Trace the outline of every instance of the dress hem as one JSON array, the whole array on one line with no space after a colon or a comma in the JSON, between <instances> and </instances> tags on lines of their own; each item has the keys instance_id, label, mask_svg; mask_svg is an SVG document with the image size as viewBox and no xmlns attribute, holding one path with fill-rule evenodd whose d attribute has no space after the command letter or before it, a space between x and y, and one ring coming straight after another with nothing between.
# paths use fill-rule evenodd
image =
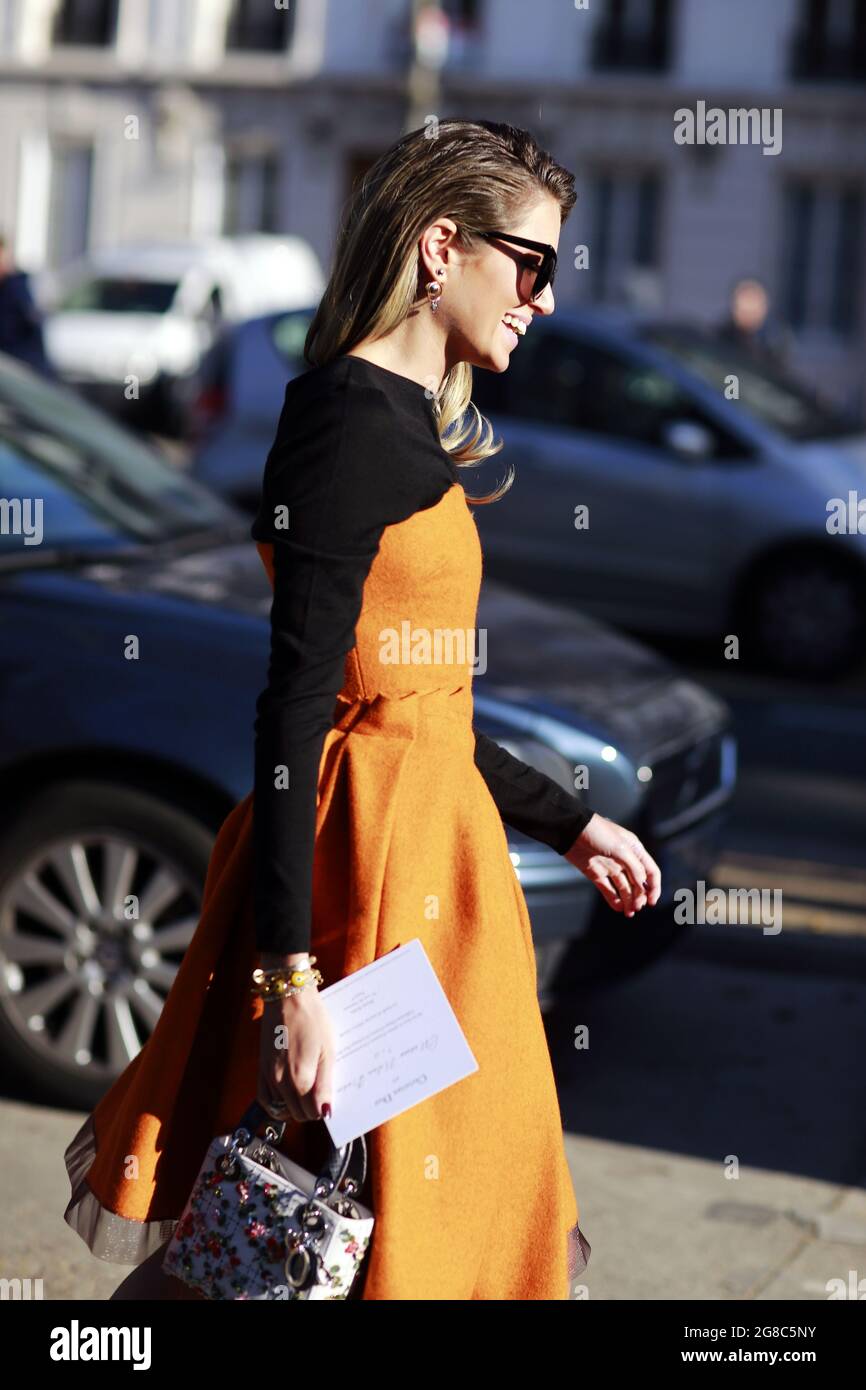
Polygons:
<instances>
[{"instance_id":1,"label":"dress hem","mask_svg":"<svg viewBox=\"0 0 866 1390\"><path fill-rule=\"evenodd\" d=\"M177 1219L143 1221L119 1215L104 1206L87 1183L87 1175L98 1153L92 1114L86 1120L65 1151L64 1159L72 1190L71 1198L64 1212L64 1222L81 1237L94 1257L106 1262L134 1266L144 1261L171 1238L178 1223ZM586 1269L589 1261L591 1246L576 1222L567 1235L567 1259L568 1299L574 1298L576 1282Z\"/></svg>"},{"instance_id":2,"label":"dress hem","mask_svg":"<svg viewBox=\"0 0 866 1390\"><path fill-rule=\"evenodd\" d=\"M568 1299L573 1299L577 1291L577 1282L588 1266L592 1247L584 1234L580 1229L578 1222L568 1231L567 1240L567 1263Z\"/></svg>"},{"instance_id":3,"label":"dress hem","mask_svg":"<svg viewBox=\"0 0 866 1390\"><path fill-rule=\"evenodd\" d=\"M177 1225L177 1219L141 1221L112 1212L101 1203L87 1182L87 1175L97 1155L96 1137L91 1114L87 1119L65 1151L64 1159L72 1190L72 1194L63 1218L67 1225L79 1235L94 1256L106 1262L138 1266L171 1237Z\"/></svg>"}]
</instances>

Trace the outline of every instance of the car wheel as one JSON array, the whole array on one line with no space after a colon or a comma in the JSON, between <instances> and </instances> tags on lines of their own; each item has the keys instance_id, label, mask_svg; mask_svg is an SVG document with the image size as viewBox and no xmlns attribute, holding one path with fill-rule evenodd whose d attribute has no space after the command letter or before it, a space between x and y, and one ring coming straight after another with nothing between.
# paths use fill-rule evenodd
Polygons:
<instances>
[{"instance_id":1,"label":"car wheel","mask_svg":"<svg viewBox=\"0 0 866 1390\"><path fill-rule=\"evenodd\" d=\"M866 632L866 606L863 583L851 570L823 556L800 556L780 560L763 571L748 594L748 646L758 664L780 674L820 678L846 674L860 664Z\"/></svg>"},{"instance_id":2,"label":"car wheel","mask_svg":"<svg viewBox=\"0 0 866 1390\"><path fill-rule=\"evenodd\" d=\"M112 784L81 781L50 787L27 803L16 829L0 843L0 1046L4 1059L44 1098L76 1108L90 1109L150 1037L188 944L196 930L213 837L197 820L151 795Z\"/></svg>"}]
</instances>

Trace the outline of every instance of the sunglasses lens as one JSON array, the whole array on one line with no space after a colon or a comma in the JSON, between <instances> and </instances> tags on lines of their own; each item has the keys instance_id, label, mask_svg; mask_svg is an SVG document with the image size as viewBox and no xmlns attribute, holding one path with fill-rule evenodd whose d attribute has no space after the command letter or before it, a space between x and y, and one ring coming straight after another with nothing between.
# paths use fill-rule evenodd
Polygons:
<instances>
[{"instance_id":1,"label":"sunglasses lens","mask_svg":"<svg viewBox=\"0 0 866 1390\"><path fill-rule=\"evenodd\" d=\"M537 300L548 286L553 284L555 269L552 260L545 256L536 275L533 292L531 297L533 301Z\"/></svg>"}]
</instances>

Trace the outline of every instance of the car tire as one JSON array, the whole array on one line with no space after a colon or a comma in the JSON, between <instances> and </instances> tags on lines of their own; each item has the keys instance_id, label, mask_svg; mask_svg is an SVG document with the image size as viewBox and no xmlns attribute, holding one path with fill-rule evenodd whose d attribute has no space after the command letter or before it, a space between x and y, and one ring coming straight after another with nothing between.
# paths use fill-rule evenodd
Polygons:
<instances>
[{"instance_id":1,"label":"car tire","mask_svg":"<svg viewBox=\"0 0 866 1390\"><path fill-rule=\"evenodd\" d=\"M866 633L866 581L851 567L824 554L789 555L764 566L749 585L741 605L743 621L739 629L746 633L746 651L751 665L779 675L818 679L830 679L848 674L860 665Z\"/></svg>"},{"instance_id":2,"label":"car tire","mask_svg":"<svg viewBox=\"0 0 866 1390\"><path fill-rule=\"evenodd\" d=\"M106 782L78 781L54 785L35 795L17 814L15 828L0 841L0 1052L12 1075L24 1079L28 1094L73 1108L91 1109L148 1038L197 923L213 839L212 832L187 812L145 792ZM33 1017L32 1000L23 1005L24 992L41 989L45 1010ZM135 912L132 895L137 898L138 916L127 917L117 903Z\"/></svg>"}]
</instances>

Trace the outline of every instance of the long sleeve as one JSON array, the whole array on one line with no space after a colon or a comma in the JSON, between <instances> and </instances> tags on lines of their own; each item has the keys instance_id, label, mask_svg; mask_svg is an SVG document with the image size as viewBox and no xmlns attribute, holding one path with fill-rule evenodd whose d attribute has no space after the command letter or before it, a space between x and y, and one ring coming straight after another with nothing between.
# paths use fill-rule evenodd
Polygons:
<instances>
[{"instance_id":1,"label":"long sleeve","mask_svg":"<svg viewBox=\"0 0 866 1390\"><path fill-rule=\"evenodd\" d=\"M274 596L271 619L271 656L267 686L257 700L254 809L255 899L256 939L258 949L287 954L309 949L318 773L325 736L333 724L336 697L342 687L345 658L352 645L364 580L373 556L302 546L296 540L274 544Z\"/></svg>"},{"instance_id":2,"label":"long sleeve","mask_svg":"<svg viewBox=\"0 0 866 1390\"><path fill-rule=\"evenodd\" d=\"M594 814L579 798L570 794L551 778L517 758L490 738L476 730L475 762L485 781L505 824L536 840L549 845L562 855L568 851Z\"/></svg>"},{"instance_id":3,"label":"long sleeve","mask_svg":"<svg viewBox=\"0 0 866 1390\"><path fill-rule=\"evenodd\" d=\"M262 504L253 532L255 538L273 542L274 578L268 680L256 703L253 838L255 865L254 906L258 949L289 954L309 949L318 773L325 736L332 726L337 696L342 686L346 655L352 649L364 583L378 546L382 528L368 524L365 507L356 508L365 461L362 447L352 451L354 468L346 456L344 423L348 393L330 392L305 402L301 410L292 412L289 395L266 467Z\"/></svg>"},{"instance_id":4,"label":"long sleeve","mask_svg":"<svg viewBox=\"0 0 866 1390\"><path fill-rule=\"evenodd\" d=\"M332 371L323 386L299 378L289 384L274 444L266 462L261 504L251 532L254 539L273 544L274 592L270 618L271 641L267 683L256 701L253 828L255 932L258 950L287 954L308 950L311 942L313 876L318 780L324 741L334 722L337 697L344 684L346 656L353 649L365 582L386 527L435 502L451 481L446 471L439 478L421 467L414 471L400 453L403 440L391 406L381 392L360 385L348 360Z\"/></svg>"}]
</instances>

